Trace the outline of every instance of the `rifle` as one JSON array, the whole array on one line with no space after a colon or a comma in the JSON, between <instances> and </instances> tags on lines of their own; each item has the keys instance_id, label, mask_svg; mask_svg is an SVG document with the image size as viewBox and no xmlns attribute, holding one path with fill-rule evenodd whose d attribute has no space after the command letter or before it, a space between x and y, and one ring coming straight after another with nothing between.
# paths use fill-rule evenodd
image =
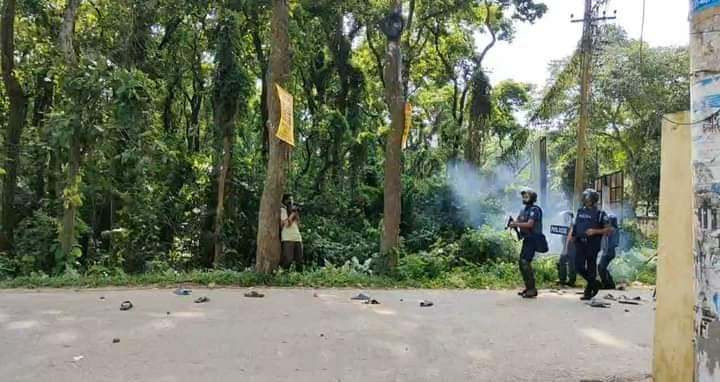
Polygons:
<instances>
[{"instance_id":1,"label":"rifle","mask_svg":"<svg viewBox=\"0 0 720 382\"><path fill-rule=\"evenodd\" d=\"M514 231L516 235L518 240L522 240L521 234L517 228L518 227L511 227L510 224L514 222L514 220L512 216L510 216L506 225L505 230L510 229Z\"/></svg>"}]
</instances>

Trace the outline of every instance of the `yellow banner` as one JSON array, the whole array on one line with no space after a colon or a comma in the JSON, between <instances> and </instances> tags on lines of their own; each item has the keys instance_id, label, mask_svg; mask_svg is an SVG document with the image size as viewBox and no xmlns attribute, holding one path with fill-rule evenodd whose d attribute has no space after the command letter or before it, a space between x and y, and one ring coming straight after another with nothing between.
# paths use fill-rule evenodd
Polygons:
<instances>
[{"instance_id":1,"label":"yellow banner","mask_svg":"<svg viewBox=\"0 0 720 382\"><path fill-rule=\"evenodd\" d=\"M293 105L293 96L286 91L279 85L275 83L280 105L280 118L278 127L276 137L281 140L292 146L295 146L294 139Z\"/></svg>"},{"instance_id":2,"label":"yellow banner","mask_svg":"<svg viewBox=\"0 0 720 382\"><path fill-rule=\"evenodd\" d=\"M410 131L412 123L412 107L410 103L406 103L405 105L404 130L402 141L402 147L405 148L406 146Z\"/></svg>"}]
</instances>

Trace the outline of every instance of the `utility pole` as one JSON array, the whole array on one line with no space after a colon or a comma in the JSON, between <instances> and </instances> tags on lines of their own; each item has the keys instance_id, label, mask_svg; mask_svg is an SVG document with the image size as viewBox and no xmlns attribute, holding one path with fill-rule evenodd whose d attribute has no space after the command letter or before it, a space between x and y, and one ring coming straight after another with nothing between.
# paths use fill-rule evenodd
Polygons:
<instances>
[{"instance_id":1,"label":"utility pole","mask_svg":"<svg viewBox=\"0 0 720 382\"><path fill-rule=\"evenodd\" d=\"M579 208L581 196L585 183L585 161L587 154L586 132L589 124L592 56L594 27L596 22L614 19L617 17L606 17L604 13L602 17L596 17L596 10L598 9L593 7L593 0L585 0L584 18L570 21L575 22L582 22L584 23L581 45L581 73L580 106L580 116L577 131L577 154L575 170L573 209ZM605 0L601 0L598 4L603 3Z\"/></svg>"},{"instance_id":2,"label":"utility pole","mask_svg":"<svg viewBox=\"0 0 720 382\"><path fill-rule=\"evenodd\" d=\"M712 216L720 207L720 193L717 186L720 182L720 161L716 161L720 147L720 105L716 102L720 97L720 52L717 48L720 44L720 0L690 0L690 12L691 102L691 111L692 159L694 206L689 206L696 217L694 224L694 250L696 298L695 315L695 367L696 381L720 381L720 348L717 344L720 338L720 269L717 265L717 257L720 250L720 244L708 219L703 222L702 216Z\"/></svg>"}]
</instances>

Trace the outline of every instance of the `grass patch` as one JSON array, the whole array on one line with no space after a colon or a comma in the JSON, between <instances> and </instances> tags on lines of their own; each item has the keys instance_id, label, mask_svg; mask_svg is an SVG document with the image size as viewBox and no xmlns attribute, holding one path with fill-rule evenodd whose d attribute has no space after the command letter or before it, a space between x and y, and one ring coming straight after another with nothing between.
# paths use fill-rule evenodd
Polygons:
<instances>
[{"instance_id":1,"label":"grass patch","mask_svg":"<svg viewBox=\"0 0 720 382\"><path fill-rule=\"evenodd\" d=\"M109 287L136 287L151 286L166 287L185 284L245 287L258 286L293 287L328 287L391 288L466 289L510 289L522 286L522 279L515 262L498 262L481 265L463 265L429 274L406 272L401 269L391 275L373 275L366 272L357 271L347 266L329 266L312 269L302 272L281 270L269 275L260 274L252 271L215 270L180 273L173 271L132 275L123 274L109 275L98 274L88 275L69 274L55 277L41 276L27 276L0 281L0 288L6 289L19 288L86 288ZM538 288L552 287L557 277L555 265L556 258L550 257L533 261ZM638 281L654 281L654 273L642 272Z\"/></svg>"}]
</instances>

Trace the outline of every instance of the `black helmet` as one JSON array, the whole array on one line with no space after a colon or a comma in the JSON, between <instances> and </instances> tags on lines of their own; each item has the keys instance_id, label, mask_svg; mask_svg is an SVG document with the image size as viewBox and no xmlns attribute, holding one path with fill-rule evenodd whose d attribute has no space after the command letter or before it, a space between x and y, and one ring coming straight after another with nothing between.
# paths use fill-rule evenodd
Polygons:
<instances>
[{"instance_id":1,"label":"black helmet","mask_svg":"<svg viewBox=\"0 0 720 382\"><path fill-rule=\"evenodd\" d=\"M530 204L531 203L536 203L538 197L536 192L533 190L529 188L524 188L520 193L520 195L524 197L526 195L528 196Z\"/></svg>"},{"instance_id":2,"label":"black helmet","mask_svg":"<svg viewBox=\"0 0 720 382\"><path fill-rule=\"evenodd\" d=\"M582 197L583 202L588 201L593 205L597 204L599 201L599 194L595 189L589 188L583 192Z\"/></svg>"},{"instance_id":3,"label":"black helmet","mask_svg":"<svg viewBox=\"0 0 720 382\"><path fill-rule=\"evenodd\" d=\"M608 215L608 220L611 226L616 229L618 228L618 218L615 214L611 213L609 214Z\"/></svg>"}]
</instances>

